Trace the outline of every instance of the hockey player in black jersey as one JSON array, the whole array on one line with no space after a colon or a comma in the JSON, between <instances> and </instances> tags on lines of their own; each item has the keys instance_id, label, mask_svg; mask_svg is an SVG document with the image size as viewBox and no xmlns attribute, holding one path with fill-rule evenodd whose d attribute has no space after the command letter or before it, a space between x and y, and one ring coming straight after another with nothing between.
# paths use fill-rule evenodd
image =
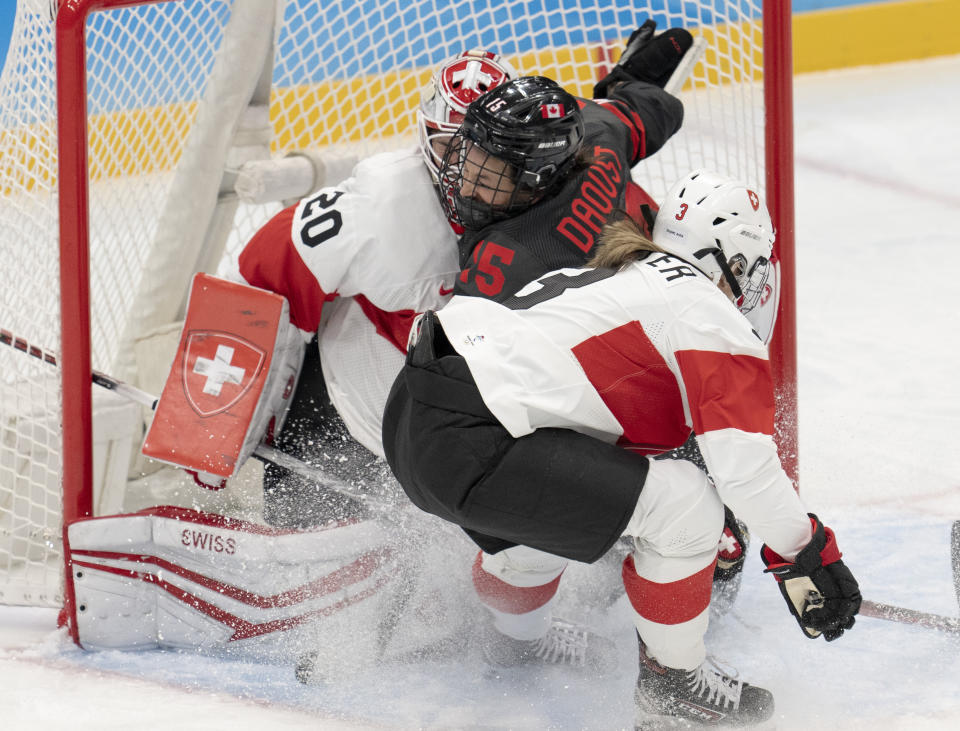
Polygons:
<instances>
[{"instance_id":1,"label":"hockey player in black jersey","mask_svg":"<svg viewBox=\"0 0 960 731\"><path fill-rule=\"evenodd\" d=\"M461 273L455 292L502 301L543 273L564 266L580 266L592 256L602 226L615 210L624 210L643 221L642 206L656 206L643 190L631 183L630 168L659 150L683 123L682 102L661 88L693 41L689 33L677 28L652 38L654 24L650 20L633 35L624 55L636 64L618 65L597 87L607 98L588 100L575 97L546 77L523 77L500 86L470 108L459 131L448 148L439 177L443 203L448 216L466 229L460 240Z\"/></svg>"},{"instance_id":2,"label":"hockey player in black jersey","mask_svg":"<svg viewBox=\"0 0 960 731\"><path fill-rule=\"evenodd\" d=\"M680 127L684 116L681 102L662 88L693 42L689 32L674 28L654 37L655 22L647 21L632 35L618 65L594 88L595 101L574 97L547 77L522 77L498 87L470 106L459 131L451 139L438 174L441 200L449 218L465 228L459 241L461 270L454 293L503 301L549 270L583 265L594 253L601 229L616 212L624 211L650 235L657 204L631 180L631 168L660 149ZM487 650L489 658L504 664L529 661L551 644L550 608L566 561L521 547L498 551L494 543L479 556L474 571L475 588L495 620ZM729 511L716 576L721 595L736 596L746 541L743 527ZM581 632L584 661L601 656L602 639Z\"/></svg>"}]
</instances>

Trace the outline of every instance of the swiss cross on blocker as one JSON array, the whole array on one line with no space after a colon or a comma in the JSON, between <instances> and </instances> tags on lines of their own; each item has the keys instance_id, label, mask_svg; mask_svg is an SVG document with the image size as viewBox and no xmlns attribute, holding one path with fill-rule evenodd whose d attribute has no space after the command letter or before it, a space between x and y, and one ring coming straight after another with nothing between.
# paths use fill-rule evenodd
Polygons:
<instances>
[{"instance_id":1,"label":"swiss cross on blocker","mask_svg":"<svg viewBox=\"0 0 960 731\"><path fill-rule=\"evenodd\" d=\"M179 346L142 449L146 456L193 470L229 478L241 459L247 433L255 419L258 404L266 386L275 355L281 324L289 321L286 301L279 295L198 273L194 280Z\"/></svg>"},{"instance_id":2,"label":"swiss cross on blocker","mask_svg":"<svg viewBox=\"0 0 960 731\"><path fill-rule=\"evenodd\" d=\"M188 333L184 355L183 382L184 392L190 404L201 416L208 417L226 410L239 401L254 382L254 376L260 371L266 356L264 351L248 341L235 335L206 331Z\"/></svg>"}]
</instances>

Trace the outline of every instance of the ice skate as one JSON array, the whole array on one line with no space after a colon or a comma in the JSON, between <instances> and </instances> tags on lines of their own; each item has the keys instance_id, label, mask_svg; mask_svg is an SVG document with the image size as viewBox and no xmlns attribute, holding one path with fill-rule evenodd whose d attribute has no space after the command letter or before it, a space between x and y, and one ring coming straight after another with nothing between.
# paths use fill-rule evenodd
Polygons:
<instances>
[{"instance_id":1,"label":"ice skate","mask_svg":"<svg viewBox=\"0 0 960 731\"><path fill-rule=\"evenodd\" d=\"M645 645L640 642L640 672L635 694L637 709L636 730L657 731L661 729L690 729L708 726L756 727L771 718L774 710L773 696L769 691L727 676L713 668L706 662L694 670L673 669L662 666L653 658L647 655Z\"/></svg>"},{"instance_id":2,"label":"ice skate","mask_svg":"<svg viewBox=\"0 0 960 731\"><path fill-rule=\"evenodd\" d=\"M498 631L489 624L483 635L482 650L485 661L494 668L506 668L535 665L548 666L560 666L583 669L596 676L612 673L617 667L616 647L613 642L580 625L560 619L554 619L548 631L543 637L533 640L517 640Z\"/></svg>"}]
</instances>

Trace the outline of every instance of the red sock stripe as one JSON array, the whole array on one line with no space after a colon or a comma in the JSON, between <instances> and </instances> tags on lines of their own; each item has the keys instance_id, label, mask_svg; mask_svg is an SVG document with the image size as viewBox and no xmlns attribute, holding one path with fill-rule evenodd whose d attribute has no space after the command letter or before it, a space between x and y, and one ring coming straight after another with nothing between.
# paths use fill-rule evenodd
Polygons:
<instances>
[{"instance_id":1,"label":"red sock stripe","mask_svg":"<svg viewBox=\"0 0 960 731\"><path fill-rule=\"evenodd\" d=\"M695 574L673 582L661 583L650 581L641 577L637 574L632 556L627 556L623 564L622 574L626 593L635 611L646 620L666 625L675 625L691 620L703 612L709 606L715 563L715 559L711 564Z\"/></svg>"},{"instance_id":2,"label":"red sock stripe","mask_svg":"<svg viewBox=\"0 0 960 731\"><path fill-rule=\"evenodd\" d=\"M482 554L479 552L473 566L472 576L475 589L482 603L499 611L510 614L524 614L544 606L557 592L560 580L560 575L547 584L531 587L516 587L505 582L484 570L482 566Z\"/></svg>"}]
</instances>

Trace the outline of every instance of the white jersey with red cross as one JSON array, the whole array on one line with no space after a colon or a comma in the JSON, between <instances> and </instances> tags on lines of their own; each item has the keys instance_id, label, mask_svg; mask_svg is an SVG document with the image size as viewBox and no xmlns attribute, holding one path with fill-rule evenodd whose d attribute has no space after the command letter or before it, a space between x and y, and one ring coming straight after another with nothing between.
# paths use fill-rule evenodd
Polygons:
<instances>
[{"instance_id":1,"label":"white jersey with red cross","mask_svg":"<svg viewBox=\"0 0 960 731\"><path fill-rule=\"evenodd\" d=\"M515 438L544 427L568 428L648 454L681 446L692 429L723 502L770 546L780 546L792 556L810 540L809 519L780 463L773 439L774 394L766 347L723 293L693 267L674 257L656 253L615 273L609 269L563 269L543 276L503 303L471 297L457 296L437 315L451 344L465 359L488 408Z\"/></svg>"},{"instance_id":2,"label":"white jersey with red cross","mask_svg":"<svg viewBox=\"0 0 960 731\"><path fill-rule=\"evenodd\" d=\"M289 301L291 321L310 339L321 328L319 343L323 372L332 401L353 436L370 450L382 456L380 433L383 407L389 388L402 365L411 321L418 312L442 306L449 298L459 269L456 236L440 207L433 184L418 148L374 155L359 162L348 180L333 188L325 188L278 213L251 238L239 257L239 271L227 275L251 285L283 295Z\"/></svg>"}]
</instances>

